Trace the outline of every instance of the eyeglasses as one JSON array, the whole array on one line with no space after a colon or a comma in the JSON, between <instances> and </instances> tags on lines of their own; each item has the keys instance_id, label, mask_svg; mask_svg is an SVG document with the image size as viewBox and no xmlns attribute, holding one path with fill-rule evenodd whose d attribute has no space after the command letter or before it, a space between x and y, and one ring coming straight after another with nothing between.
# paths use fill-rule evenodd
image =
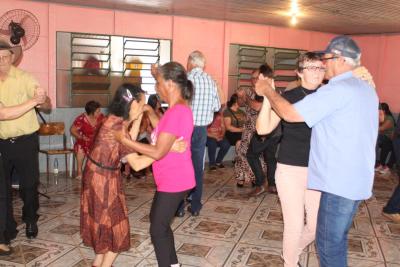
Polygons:
<instances>
[{"instance_id":1,"label":"eyeglasses","mask_svg":"<svg viewBox=\"0 0 400 267\"><path fill-rule=\"evenodd\" d=\"M340 58L337 56L331 56L333 57L321 58L321 61L325 61L333 59Z\"/></svg>"},{"instance_id":2,"label":"eyeglasses","mask_svg":"<svg viewBox=\"0 0 400 267\"><path fill-rule=\"evenodd\" d=\"M326 68L325 67L311 66L307 66L302 68L303 70L306 69L310 71L316 71L325 72L326 70Z\"/></svg>"}]
</instances>

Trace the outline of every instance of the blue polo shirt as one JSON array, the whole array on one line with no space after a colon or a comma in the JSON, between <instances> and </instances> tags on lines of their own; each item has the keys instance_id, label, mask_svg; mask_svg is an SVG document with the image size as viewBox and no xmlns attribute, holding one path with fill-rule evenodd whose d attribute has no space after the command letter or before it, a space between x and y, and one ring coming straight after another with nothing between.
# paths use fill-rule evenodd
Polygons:
<instances>
[{"instance_id":1,"label":"blue polo shirt","mask_svg":"<svg viewBox=\"0 0 400 267\"><path fill-rule=\"evenodd\" d=\"M378 98L374 89L365 82L354 77L351 72L346 72L331 79L328 84L320 88L316 93L309 95L294 105L295 109L301 115L308 126L312 128L308 176L308 188L330 193L353 200L362 200L371 197L374 176L375 148L378 131Z\"/></svg>"}]
</instances>

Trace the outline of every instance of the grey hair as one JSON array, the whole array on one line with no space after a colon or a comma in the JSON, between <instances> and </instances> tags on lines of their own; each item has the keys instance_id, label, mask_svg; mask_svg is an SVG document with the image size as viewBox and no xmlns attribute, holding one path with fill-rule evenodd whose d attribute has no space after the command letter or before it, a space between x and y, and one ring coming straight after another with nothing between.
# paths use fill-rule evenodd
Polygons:
<instances>
[{"instance_id":1,"label":"grey hair","mask_svg":"<svg viewBox=\"0 0 400 267\"><path fill-rule=\"evenodd\" d=\"M348 65L350 65L354 67L356 67L360 65L360 57L359 57L356 59L351 58L347 57L343 57L345 61Z\"/></svg>"},{"instance_id":2,"label":"grey hair","mask_svg":"<svg viewBox=\"0 0 400 267\"><path fill-rule=\"evenodd\" d=\"M205 65L205 58L202 52L201 52L197 50L190 53L188 60L193 66L202 68L203 69Z\"/></svg>"}]
</instances>

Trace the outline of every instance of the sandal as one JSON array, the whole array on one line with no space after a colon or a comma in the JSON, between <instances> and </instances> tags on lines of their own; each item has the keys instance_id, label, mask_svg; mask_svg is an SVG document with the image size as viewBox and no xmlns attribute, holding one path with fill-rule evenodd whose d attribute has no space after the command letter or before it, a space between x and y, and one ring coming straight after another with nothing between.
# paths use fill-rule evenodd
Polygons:
<instances>
[{"instance_id":1,"label":"sandal","mask_svg":"<svg viewBox=\"0 0 400 267\"><path fill-rule=\"evenodd\" d=\"M8 250L7 250L0 248L0 256L8 256L12 254L12 248L4 244L0 244L8 247Z\"/></svg>"}]
</instances>

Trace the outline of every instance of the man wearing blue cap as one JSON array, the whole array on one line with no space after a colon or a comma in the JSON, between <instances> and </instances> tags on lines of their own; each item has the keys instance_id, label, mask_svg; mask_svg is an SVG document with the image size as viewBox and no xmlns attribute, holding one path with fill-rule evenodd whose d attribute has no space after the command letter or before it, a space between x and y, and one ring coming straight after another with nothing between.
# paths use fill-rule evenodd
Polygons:
<instances>
[{"instance_id":1,"label":"man wearing blue cap","mask_svg":"<svg viewBox=\"0 0 400 267\"><path fill-rule=\"evenodd\" d=\"M338 36L332 40L325 51L321 52L326 66L325 78L329 79L329 83L319 89L316 93L308 95L302 100L293 105L288 102L274 91L271 79L261 77L256 85L256 92L267 97L276 113L287 122L305 122L312 130L308 175L308 185L309 189L321 191L321 197L317 224L316 243L321 267L347 267L348 232L353 218L361 201L367 199L371 196L374 176L375 151L378 129L378 98L373 87L361 80L353 76L352 72L360 63L361 52L359 46L348 36Z\"/></svg>"}]
</instances>

